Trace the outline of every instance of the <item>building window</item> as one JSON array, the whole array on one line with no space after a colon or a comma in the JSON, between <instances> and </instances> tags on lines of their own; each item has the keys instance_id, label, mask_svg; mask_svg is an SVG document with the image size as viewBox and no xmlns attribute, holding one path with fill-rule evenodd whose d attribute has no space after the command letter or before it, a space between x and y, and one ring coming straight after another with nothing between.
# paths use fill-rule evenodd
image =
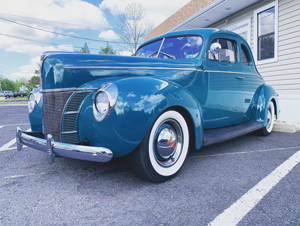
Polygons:
<instances>
[{"instance_id":1,"label":"building window","mask_svg":"<svg viewBox=\"0 0 300 226\"><path fill-rule=\"evenodd\" d=\"M278 2L276 1L269 4L255 11L254 12L254 27L255 31L254 44L254 55L255 59L258 64L262 63L266 63L273 62L277 61L277 49L278 43L277 45L278 29Z\"/></svg>"},{"instance_id":2,"label":"building window","mask_svg":"<svg viewBox=\"0 0 300 226\"><path fill-rule=\"evenodd\" d=\"M236 33L243 37L248 43L250 47L251 37L251 32L250 34L251 28L251 19L248 19L233 25L225 29Z\"/></svg>"},{"instance_id":3,"label":"building window","mask_svg":"<svg viewBox=\"0 0 300 226\"><path fill-rule=\"evenodd\" d=\"M262 60L267 59L274 58L274 49L275 25L275 7L266 10L262 12L257 15L258 29L258 47L257 45L258 50L258 54L257 56L258 60Z\"/></svg>"}]
</instances>

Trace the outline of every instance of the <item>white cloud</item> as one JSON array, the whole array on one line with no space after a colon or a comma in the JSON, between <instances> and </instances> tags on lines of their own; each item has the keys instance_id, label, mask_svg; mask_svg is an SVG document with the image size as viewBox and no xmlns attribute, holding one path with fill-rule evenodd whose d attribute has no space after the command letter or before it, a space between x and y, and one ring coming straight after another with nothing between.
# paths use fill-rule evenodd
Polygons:
<instances>
[{"instance_id":1,"label":"white cloud","mask_svg":"<svg viewBox=\"0 0 300 226\"><path fill-rule=\"evenodd\" d=\"M190 1L191 0L173 0L171 4L170 1L152 0L151 1L139 0L135 0L135 2L141 3L144 7L146 9L147 15L149 19L150 20L154 22L155 26L159 25L161 23L177 11ZM131 0L103 0L103 1L100 5L101 10L102 9L106 9L110 10L111 14L115 16L115 15L119 14L124 11L126 5L131 3L133 1Z\"/></svg>"},{"instance_id":2,"label":"white cloud","mask_svg":"<svg viewBox=\"0 0 300 226\"><path fill-rule=\"evenodd\" d=\"M98 7L83 0L28 0L24 1L16 0L0 0L1 10L0 17L38 28L72 35L76 35L76 30L86 29L86 27L77 25L85 25L95 30L100 30L100 28L110 28L109 24L100 6ZM31 59L29 63L18 68L18 62L2 65L3 68L17 68L13 71L6 70L5 72L7 77L14 80L23 77L28 79L32 77L35 69L37 69L36 65L39 60L41 54L45 51L56 51L60 50L65 51L73 51L73 46L66 42L65 44L70 46L59 45L61 46L51 46L40 43L30 41L29 39L50 43L54 42L52 38L63 39L63 36L59 36L52 33L41 31L23 26L6 21L0 19L1 34L4 34L17 37L17 38L0 35L0 49L2 49L8 53L24 53L29 55ZM60 23L48 22L50 21L56 21ZM42 20L31 19L29 18L37 18ZM65 29L73 29L71 31Z\"/></svg>"},{"instance_id":3,"label":"white cloud","mask_svg":"<svg viewBox=\"0 0 300 226\"><path fill-rule=\"evenodd\" d=\"M19 72L13 73L9 76L6 76L10 79L13 80L17 80L22 78L29 79L36 74L34 74L34 71L38 69L38 64L40 60L40 57L35 57L30 59L30 64L22 66L19 68Z\"/></svg>"},{"instance_id":4,"label":"white cloud","mask_svg":"<svg viewBox=\"0 0 300 226\"><path fill-rule=\"evenodd\" d=\"M44 1L36 0L28 0L24 1L16 0L0 0L1 12L5 12L6 14L0 14L3 18L25 24L46 30L49 30L62 33L64 29L83 29L86 28L75 24L92 26L95 29L101 27L110 27L108 21L107 21L103 12L100 8L82 0L42 0ZM37 40L43 42L51 42L54 37L61 39L64 37L63 36L59 36L52 33L41 31L16 24L2 20L0 20L1 33L21 38L21 39L0 35L0 49L10 52L27 53L32 56L36 54L36 50L41 45L25 39ZM37 46L31 50L22 46L26 45ZM23 17L37 18L42 19L43 20L35 20ZM20 15L21 17L12 16L7 14ZM47 22L48 21L56 21L62 23L57 23ZM76 34L70 32L67 34Z\"/></svg>"},{"instance_id":5,"label":"white cloud","mask_svg":"<svg viewBox=\"0 0 300 226\"><path fill-rule=\"evenodd\" d=\"M40 61L40 57L41 53L48 51L73 51L73 47L60 46L56 47L50 46L45 46L27 45L19 46L15 45L8 49L7 48L7 52L20 52L20 53L29 51L29 50L34 54L35 52L35 57L31 57L29 64L21 66L18 71L18 72L13 73L8 76L7 77L12 80L18 80L22 78L30 79L34 74L35 76L34 71L38 69L37 65Z\"/></svg>"},{"instance_id":6,"label":"white cloud","mask_svg":"<svg viewBox=\"0 0 300 226\"><path fill-rule=\"evenodd\" d=\"M99 34L98 37L106 40L113 40L118 38L118 37L114 32L113 30L106 30L108 31L104 31Z\"/></svg>"}]
</instances>

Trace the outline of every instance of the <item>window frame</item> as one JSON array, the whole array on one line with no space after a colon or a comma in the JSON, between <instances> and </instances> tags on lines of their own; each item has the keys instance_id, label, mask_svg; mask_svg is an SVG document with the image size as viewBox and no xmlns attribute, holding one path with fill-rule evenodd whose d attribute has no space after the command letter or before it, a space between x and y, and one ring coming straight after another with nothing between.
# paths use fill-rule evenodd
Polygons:
<instances>
[{"instance_id":1,"label":"window frame","mask_svg":"<svg viewBox=\"0 0 300 226\"><path fill-rule=\"evenodd\" d=\"M234 50L234 52L235 62L230 62L220 61L220 57L220 55L218 60L216 60L210 59L208 55L207 58L207 59L213 62L223 63L230 64L236 64L238 61L237 48L237 44L235 40L228 38L222 37L218 37L213 39L212 40L208 46L208 50L206 51L209 51L210 47L213 43L214 39L215 40L223 39L231 42L233 46ZM218 54L220 54L219 52Z\"/></svg>"},{"instance_id":2,"label":"window frame","mask_svg":"<svg viewBox=\"0 0 300 226\"><path fill-rule=\"evenodd\" d=\"M254 11L254 16L253 14L254 22L254 45L253 52L254 58L256 65L266 64L268 63L277 62L278 60L278 16L279 18L278 11L278 0L275 0L275 1L268 4ZM271 8L272 8L274 7L275 14L274 29L274 58L271 58L262 60L258 60L258 21L258 14Z\"/></svg>"},{"instance_id":3,"label":"window frame","mask_svg":"<svg viewBox=\"0 0 300 226\"><path fill-rule=\"evenodd\" d=\"M253 65L253 61L251 59L249 51L247 47L244 43L240 43L240 55L241 59L239 60L241 60L241 64L244 66L251 66ZM243 61L242 52L244 52L244 54L248 62L248 65L244 64ZM243 47L245 50L246 51L243 51Z\"/></svg>"},{"instance_id":4,"label":"window frame","mask_svg":"<svg viewBox=\"0 0 300 226\"><path fill-rule=\"evenodd\" d=\"M234 32L238 34L243 31L244 33L246 30L247 34L247 40L246 40L250 47L251 45L251 18L249 18L233 25L230 25L232 26L225 28L228 30Z\"/></svg>"}]
</instances>

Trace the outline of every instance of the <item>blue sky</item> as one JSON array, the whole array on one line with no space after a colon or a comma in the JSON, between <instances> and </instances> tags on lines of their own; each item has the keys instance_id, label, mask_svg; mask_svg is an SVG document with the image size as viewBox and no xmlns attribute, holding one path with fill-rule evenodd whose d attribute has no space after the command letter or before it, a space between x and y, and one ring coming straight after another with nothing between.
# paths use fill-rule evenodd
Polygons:
<instances>
[{"instance_id":1,"label":"blue sky","mask_svg":"<svg viewBox=\"0 0 300 226\"><path fill-rule=\"evenodd\" d=\"M34 70L38 68L37 65L40 55L45 51L72 51L78 47L83 47L86 41L90 48L91 52L97 54L101 46L105 48L106 42L96 42L66 37L26 27L12 22L16 22L37 28L80 37L114 42L118 40L112 30L116 26L118 14L122 13L126 5L132 2L132 0L22 0L0 0L1 7L0 12L0 76L15 80L22 78L30 79L34 74ZM146 10L149 20L157 26L191 0L168 0L164 1L158 0L134 0L137 2L142 3ZM110 43L115 50L127 51L118 44ZM39 41L44 43L34 42L29 40ZM9 37L6 35L17 37L19 38Z\"/></svg>"}]
</instances>

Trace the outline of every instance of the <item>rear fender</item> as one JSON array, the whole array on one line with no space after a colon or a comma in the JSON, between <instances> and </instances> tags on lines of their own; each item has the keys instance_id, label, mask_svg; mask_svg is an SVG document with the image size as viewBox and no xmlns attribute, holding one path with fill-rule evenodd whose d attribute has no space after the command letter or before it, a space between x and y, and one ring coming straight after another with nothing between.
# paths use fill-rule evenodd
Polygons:
<instances>
[{"instance_id":1,"label":"rear fender","mask_svg":"<svg viewBox=\"0 0 300 226\"><path fill-rule=\"evenodd\" d=\"M263 86L260 91L255 109L254 113L252 116L251 120L254 121L262 122L265 127L267 124L267 116L268 110L267 112L268 106L270 101L274 100L275 104L275 109L276 119L280 118L279 117L279 105L278 96L274 88L268 85L263 85Z\"/></svg>"}]
</instances>

